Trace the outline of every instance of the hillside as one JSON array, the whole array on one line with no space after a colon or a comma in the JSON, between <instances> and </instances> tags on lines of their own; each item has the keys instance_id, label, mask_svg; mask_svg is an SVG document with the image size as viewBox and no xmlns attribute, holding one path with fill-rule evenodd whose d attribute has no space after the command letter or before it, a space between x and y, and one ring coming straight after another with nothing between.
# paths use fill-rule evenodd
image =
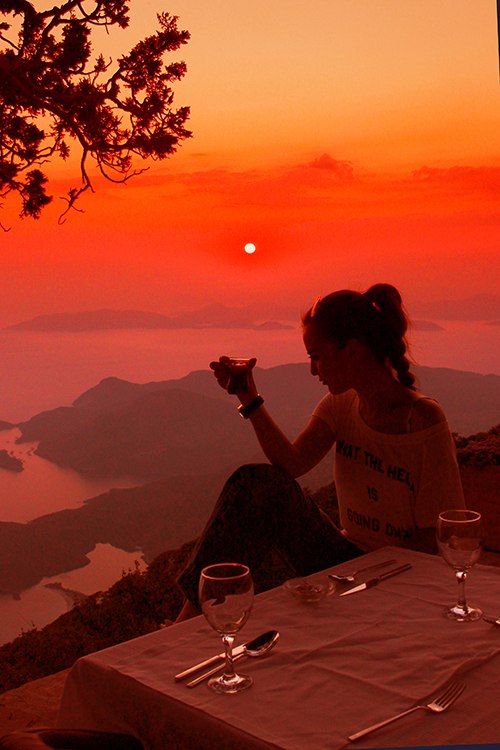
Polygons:
<instances>
[{"instance_id":1,"label":"hillside","mask_svg":"<svg viewBox=\"0 0 500 750\"><path fill-rule=\"evenodd\" d=\"M99 543L111 545L128 552L136 552L148 562L166 549L173 549L199 534L205 524L222 489L235 464L220 472L197 476L174 476L141 486L124 489L113 489L97 497L89 499L79 508L65 510L39 517L28 523L0 522L0 594L18 595L22 591L38 583L44 578L86 566L90 562L86 556ZM314 488L329 484L332 476L332 459L330 455L322 464L300 480L302 484Z\"/></svg>"},{"instance_id":2,"label":"hillside","mask_svg":"<svg viewBox=\"0 0 500 750\"><path fill-rule=\"evenodd\" d=\"M200 474L221 470L231 464L264 459L250 426L237 416L236 401L217 386L211 371L197 371L179 380L142 384L135 384L109 377L76 399L72 407L64 407L41 413L18 426L22 434L18 441L39 441L36 454L57 464L94 476L132 476L141 481L184 473ZM308 374L307 366L293 364L267 370L256 370L268 403L285 433L293 436L305 425L315 405L324 394L321 384Z\"/></svg>"},{"instance_id":3,"label":"hillside","mask_svg":"<svg viewBox=\"0 0 500 750\"><path fill-rule=\"evenodd\" d=\"M500 423L487 431L483 431L477 434L466 437L456 437L455 440L457 448L457 459L459 466L463 467L467 466L481 468L496 466L500 466Z\"/></svg>"},{"instance_id":4,"label":"hillside","mask_svg":"<svg viewBox=\"0 0 500 750\"><path fill-rule=\"evenodd\" d=\"M67 419L68 413L61 414L58 422L60 429L54 429L55 424L47 422L37 433L29 432L30 439L41 439L36 454L64 467L69 467L87 475L102 476L130 476L143 480L179 474L204 474L242 460L252 460L259 448L254 436L240 418L235 419L234 406L206 396L177 389L166 389L151 392L115 409L96 414L75 410L77 418L71 425ZM24 440L27 433L21 425Z\"/></svg>"},{"instance_id":5,"label":"hillside","mask_svg":"<svg viewBox=\"0 0 500 750\"><path fill-rule=\"evenodd\" d=\"M19 441L39 441L37 454L61 466L94 476L132 476L140 482L183 473L199 475L223 470L226 466L249 461L262 460L263 456L252 429L236 415L236 401L217 386L211 370L193 372L182 379L143 384L131 383L115 378L107 378L78 397L71 406L43 412L18 425L22 435ZM479 374L448 369L420 367L416 369L422 392L436 398L443 407L453 431L465 436L486 429L500 421L500 376ZM256 378L269 410L285 433L292 438L306 425L316 404L326 392L317 379L310 376L307 363L283 365L268 369L256 368Z\"/></svg>"},{"instance_id":6,"label":"hillside","mask_svg":"<svg viewBox=\"0 0 500 750\"><path fill-rule=\"evenodd\" d=\"M79 508L61 511L40 517L28 523L0 522L0 593L14 595L48 577L90 564L86 554L92 551L97 543L107 543L129 552L137 551L148 562L164 550L177 547L198 534L203 527L228 475L211 475L197 477L176 476L140 487L110 491L87 501Z\"/></svg>"},{"instance_id":7,"label":"hillside","mask_svg":"<svg viewBox=\"0 0 500 750\"><path fill-rule=\"evenodd\" d=\"M0 693L10 690L29 681L52 674L71 666L79 657L147 633L159 629L166 620L174 619L181 606L181 594L175 583L175 579L186 562L192 543L172 552L163 553L143 573L138 570L128 572L106 592L98 592L88 597L41 630L33 628L27 631L10 643L0 646Z\"/></svg>"}]
</instances>

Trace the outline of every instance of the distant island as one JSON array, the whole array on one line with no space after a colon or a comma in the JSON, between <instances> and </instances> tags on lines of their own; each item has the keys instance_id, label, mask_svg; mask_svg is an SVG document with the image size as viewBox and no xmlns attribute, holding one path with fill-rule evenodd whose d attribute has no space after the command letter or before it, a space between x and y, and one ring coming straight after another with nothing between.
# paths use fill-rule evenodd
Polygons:
<instances>
[{"instance_id":1,"label":"distant island","mask_svg":"<svg viewBox=\"0 0 500 750\"><path fill-rule=\"evenodd\" d=\"M3 450L0 450L0 468L19 473L23 471L24 469L23 461L20 459L10 455L4 448Z\"/></svg>"},{"instance_id":2,"label":"distant island","mask_svg":"<svg viewBox=\"0 0 500 750\"><path fill-rule=\"evenodd\" d=\"M10 326L6 330L42 332L77 332L125 329L143 329L154 330L165 329L174 330L178 329L237 328L257 330L282 330L293 329L294 326L275 320L264 320L258 316L258 311L250 307L240 308L227 306L220 304L213 304L198 310L170 317L161 314L134 310L119 310L105 309L73 313L60 313L38 316L33 319Z\"/></svg>"},{"instance_id":3,"label":"distant island","mask_svg":"<svg viewBox=\"0 0 500 750\"><path fill-rule=\"evenodd\" d=\"M419 331L437 332L445 330L443 327L433 322L425 320L411 320L411 329Z\"/></svg>"},{"instance_id":4,"label":"distant island","mask_svg":"<svg viewBox=\"0 0 500 750\"><path fill-rule=\"evenodd\" d=\"M264 302L255 302L245 306L230 306L219 303L210 304L198 309L170 316L159 313L135 310L102 309L72 313L66 312L40 315L32 319L9 326L3 330L42 332L76 332L133 329L155 330L202 329L210 328L233 329L237 328L264 331L293 329L300 326L301 314L305 311L297 305L285 305L275 300ZM500 326L500 295L482 294L475 295L463 300L441 300L434 302L415 302L410 311L413 330L438 332L445 329L434 321L484 321L485 325Z\"/></svg>"},{"instance_id":5,"label":"distant island","mask_svg":"<svg viewBox=\"0 0 500 750\"><path fill-rule=\"evenodd\" d=\"M10 326L6 330L41 332L82 332L133 329L162 330L196 329L201 330L212 328L230 329L234 328L266 331L279 330L292 330L299 325L300 313L293 315L292 311L284 311L287 316L297 320L296 326L279 320L264 319L264 310L259 310L256 306L242 307L231 307L220 304L213 304L194 311L171 317L156 313L134 310L119 310L105 309L73 313L60 313L38 316L30 320ZM415 330L430 331L443 331L442 326L428 320L413 320L412 325Z\"/></svg>"}]
</instances>

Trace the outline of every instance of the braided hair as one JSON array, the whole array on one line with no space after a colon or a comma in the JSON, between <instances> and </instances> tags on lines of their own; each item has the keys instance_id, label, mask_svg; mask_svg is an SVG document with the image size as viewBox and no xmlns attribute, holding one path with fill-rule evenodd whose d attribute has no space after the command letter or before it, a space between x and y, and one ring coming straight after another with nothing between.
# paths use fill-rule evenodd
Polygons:
<instances>
[{"instance_id":1,"label":"braided hair","mask_svg":"<svg viewBox=\"0 0 500 750\"><path fill-rule=\"evenodd\" d=\"M316 301L312 308L303 315L302 322L303 326L313 322L322 336L342 349L350 339L356 339L369 348L377 361L381 363L388 362L396 373L399 381L402 385L415 390L415 376L411 373L406 336L409 325L409 320L403 306L402 299L397 289L390 284L376 284L363 293L347 290L338 291Z\"/></svg>"}]
</instances>

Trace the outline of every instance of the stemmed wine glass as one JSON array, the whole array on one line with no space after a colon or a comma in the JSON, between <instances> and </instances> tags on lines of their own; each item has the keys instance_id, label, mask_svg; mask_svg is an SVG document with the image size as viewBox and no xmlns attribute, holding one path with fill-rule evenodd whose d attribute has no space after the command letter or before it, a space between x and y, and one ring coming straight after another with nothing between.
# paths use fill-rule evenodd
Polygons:
<instances>
[{"instance_id":1,"label":"stemmed wine glass","mask_svg":"<svg viewBox=\"0 0 500 750\"><path fill-rule=\"evenodd\" d=\"M481 534L481 515L477 512L470 510L447 510L439 514L436 531L438 546L444 559L455 571L458 583L458 601L456 605L444 610L443 615L449 619L460 621L471 621L479 619L482 614L480 609L467 605L465 598L465 583L467 572L479 559L482 547Z\"/></svg>"},{"instance_id":2,"label":"stemmed wine glass","mask_svg":"<svg viewBox=\"0 0 500 750\"><path fill-rule=\"evenodd\" d=\"M254 589L253 581L249 568L245 565L237 563L222 563L212 565L204 568L201 573L199 585L199 600L202 611L209 624L221 635L225 648L226 659L224 673L219 677L213 677L208 683L209 687L217 693L235 693L250 687L252 683L251 676L235 674L232 656L232 648L235 634L241 629L248 619L253 605Z\"/></svg>"}]
</instances>

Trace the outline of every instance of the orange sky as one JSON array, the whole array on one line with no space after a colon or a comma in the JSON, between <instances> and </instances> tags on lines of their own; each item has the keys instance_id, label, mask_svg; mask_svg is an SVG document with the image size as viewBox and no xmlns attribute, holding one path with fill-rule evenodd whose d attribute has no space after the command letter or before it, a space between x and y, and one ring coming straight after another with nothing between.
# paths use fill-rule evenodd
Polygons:
<instances>
[{"instance_id":1,"label":"orange sky","mask_svg":"<svg viewBox=\"0 0 500 750\"><path fill-rule=\"evenodd\" d=\"M0 289L4 302L0 326L45 313L110 307L146 309L168 314L217 300L239 305L270 296L303 309L316 295L347 286L362 288L382 279L399 285L408 301L463 297L482 291L500 294L500 93L495 0L312 0L306 5L295 0L213 0L173 0L166 8L153 0L131 0L131 28L102 39L110 55L122 53L155 27L155 13L164 9L179 16L179 26L190 30L193 39L174 59L186 58L188 76L176 86L176 105L191 105L193 138L170 160L152 165L149 171L122 187L94 179L95 194L86 194L79 205L86 213L72 213L62 227L56 221L64 205L59 198L77 178L77 162L52 169L54 202L39 221L16 219L17 206L7 200L1 219L12 231L1 235L3 255ZM250 257L243 252L245 242L254 242L258 250Z\"/></svg>"}]
</instances>

